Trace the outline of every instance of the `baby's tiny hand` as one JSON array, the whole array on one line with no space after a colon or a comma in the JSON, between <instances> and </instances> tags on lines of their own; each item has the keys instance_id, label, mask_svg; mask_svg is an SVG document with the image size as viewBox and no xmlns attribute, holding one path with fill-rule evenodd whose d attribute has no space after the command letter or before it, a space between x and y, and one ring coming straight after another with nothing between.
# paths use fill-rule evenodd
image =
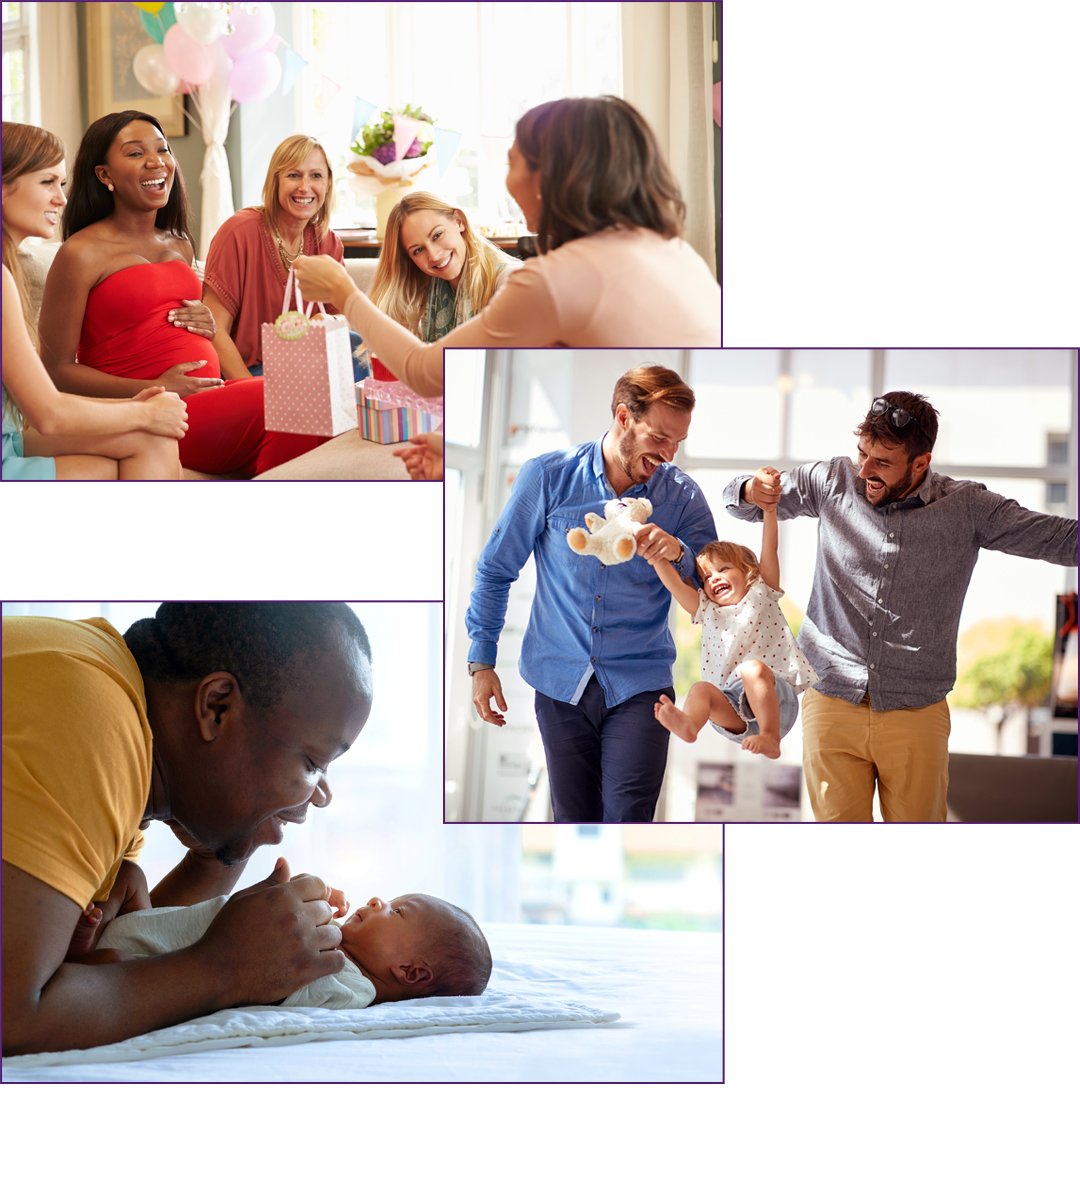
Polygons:
<instances>
[{"instance_id":1,"label":"baby's tiny hand","mask_svg":"<svg viewBox=\"0 0 1080 1200\"><path fill-rule=\"evenodd\" d=\"M333 916L339 918L344 916L348 911L350 906L342 890L334 888L327 887L324 899L330 906L332 910Z\"/></svg>"}]
</instances>

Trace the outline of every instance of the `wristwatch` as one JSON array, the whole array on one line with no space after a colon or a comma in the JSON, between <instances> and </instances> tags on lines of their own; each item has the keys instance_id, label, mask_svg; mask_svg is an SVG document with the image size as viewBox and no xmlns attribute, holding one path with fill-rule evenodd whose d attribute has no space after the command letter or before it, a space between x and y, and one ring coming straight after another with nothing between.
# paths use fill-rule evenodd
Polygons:
<instances>
[{"instance_id":1,"label":"wristwatch","mask_svg":"<svg viewBox=\"0 0 1080 1200\"><path fill-rule=\"evenodd\" d=\"M477 662L468 662L467 666L469 675L472 676L481 671L494 669L494 664Z\"/></svg>"}]
</instances>

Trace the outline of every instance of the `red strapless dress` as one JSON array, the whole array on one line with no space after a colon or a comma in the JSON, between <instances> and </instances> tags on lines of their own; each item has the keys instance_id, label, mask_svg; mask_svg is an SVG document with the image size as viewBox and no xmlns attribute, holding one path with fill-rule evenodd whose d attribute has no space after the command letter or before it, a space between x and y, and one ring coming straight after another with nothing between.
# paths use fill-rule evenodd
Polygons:
<instances>
[{"instance_id":1,"label":"red strapless dress","mask_svg":"<svg viewBox=\"0 0 1080 1200\"><path fill-rule=\"evenodd\" d=\"M113 376L153 380L178 363L206 360L206 364L187 373L192 376L220 377L220 364L211 340L169 324L168 312L201 295L201 286L192 269L178 259L164 262L140 264L122 269L107 277L88 294L78 350L78 362ZM262 379L230 381L221 387L195 392L186 398L190 428L179 444L181 464L204 473L253 476L308 451L328 439L265 431Z\"/></svg>"}]
</instances>

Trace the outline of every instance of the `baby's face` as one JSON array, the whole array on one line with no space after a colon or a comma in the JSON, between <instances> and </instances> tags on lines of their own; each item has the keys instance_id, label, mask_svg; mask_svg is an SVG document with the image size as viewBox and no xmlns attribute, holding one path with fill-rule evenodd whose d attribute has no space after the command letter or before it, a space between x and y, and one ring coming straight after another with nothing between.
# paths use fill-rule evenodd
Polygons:
<instances>
[{"instance_id":1,"label":"baby's face","mask_svg":"<svg viewBox=\"0 0 1080 1200\"><path fill-rule=\"evenodd\" d=\"M341 924L342 941L341 948L374 982L389 980L391 968L415 963L424 958L437 922L438 914L435 903L430 897L411 894L386 901L374 896Z\"/></svg>"},{"instance_id":2,"label":"baby's face","mask_svg":"<svg viewBox=\"0 0 1080 1200\"><path fill-rule=\"evenodd\" d=\"M748 589L747 572L732 561L719 558L700 556L697 561L697 568L703 591L710 600L720 605L725 606L737 604L743 597Z\"/></svg>"}]
</instances>

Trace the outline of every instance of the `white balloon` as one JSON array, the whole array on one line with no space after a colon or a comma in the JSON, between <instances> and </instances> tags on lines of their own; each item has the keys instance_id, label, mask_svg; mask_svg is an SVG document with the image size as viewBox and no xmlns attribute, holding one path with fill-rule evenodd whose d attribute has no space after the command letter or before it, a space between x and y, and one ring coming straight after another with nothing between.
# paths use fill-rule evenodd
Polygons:
<instances>
[{"instance_id":1,"label":"white balloon","mask_svg":"<svg viewBox=\"0 0 1080 1200\"><path fill-rule=\"evenodd\" d=\"M162 45L157 43L151 43L140 48L136 53L133 60L133 72L138 83L147 91L156 96L164 96L173 94L179 89L181 82L180 78L172 72L166 62Z\"/></svg>"},{"instance_id":2,"label":"white balloon","mask_svg":"<svg viewBox=\"0 0 1080 1200\"><path fill-rule=\"evenodd\" d=\"M174 7L177 23L194 41L207 45L215 41L226 32L228 25L228 9L226 3L192 3L176 2Z\"/></svg>"}]
</instances>

